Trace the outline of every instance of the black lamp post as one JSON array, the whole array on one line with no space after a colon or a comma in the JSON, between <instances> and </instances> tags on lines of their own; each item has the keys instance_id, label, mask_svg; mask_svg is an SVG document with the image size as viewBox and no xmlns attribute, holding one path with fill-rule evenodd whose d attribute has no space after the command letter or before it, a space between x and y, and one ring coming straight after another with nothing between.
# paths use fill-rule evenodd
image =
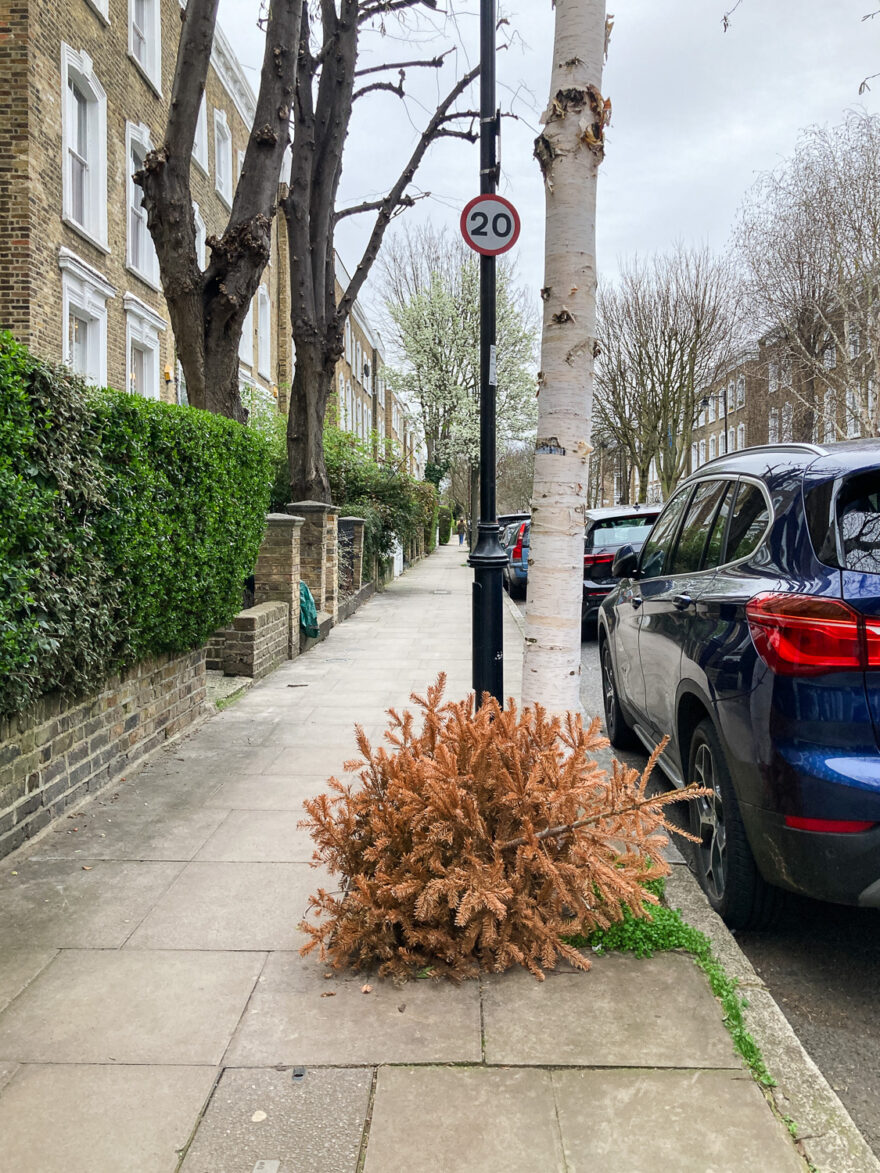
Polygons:
<instances>
[{"instance_id":1,"label":"black lamp post","mask_svg":"<svg viewBox=\"0 0 880 1173\"><path fill-rule=\"evenodd\" d=\"M502 571L508 559L499 541L500 527L497 521L496 492L496 257L480 255L480 513L477 542L468 562L474 569L472 613L472 678L478 706L485 691L503 703L503 622ZM498 116L496 107L495 48L495 0L481 0L480 17L481 51L480 116L480 194L495 194L498 176L497 152Z\"/></svg>"}]
</instances>

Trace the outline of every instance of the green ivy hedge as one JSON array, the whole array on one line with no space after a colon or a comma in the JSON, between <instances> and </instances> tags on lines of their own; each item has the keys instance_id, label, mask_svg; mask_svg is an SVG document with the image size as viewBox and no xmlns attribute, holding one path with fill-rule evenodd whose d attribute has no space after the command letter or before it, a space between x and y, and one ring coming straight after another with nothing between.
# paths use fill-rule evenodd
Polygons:
<instances>
[{"instance_id":1,"label":"green ivy hedge","mask_svg":"<svg viewBox=\"0 0 880 1173\"><path fill-rule=\"evenodd\" d=\"M439 534L439 544L444 545L448 543L451 535L452 527L452 511L448 506L444 505L439 508L438 514Z\"/></svg>"},{"instance_id":2,"label":"green ivy hedge","mask_svg":"<svg viewBox=\"0 0 880 1173\"><path fill-rule=\"evenodd\" d=\"M99 688L110 674L150 654L182 652L197 646L240 609L243 581L252 570L262 537L274 468L266 439L226 418L115 392L89 389L67 370L38 361L6 333L0 336L0 713L18 712L47 691L79 696Z\"/></svg>"},{"instance_id":3,"label":"green ivy hedge","mask_svg":"<svg viewBox=\"0 0 880 1173\"><path fill-rule=\"evenodd\" d=\"M379 463L373 459L370 445L331 423L324 428L325 459L333 503L341 508L343 514L363 517L365 521L365 567L375 559L390 559L396 540L404 547L418 535L425 534L432 525L436 503L436 490L433 485L419 481L401 469L393 459Z\"/></svg>"}]
</instances>

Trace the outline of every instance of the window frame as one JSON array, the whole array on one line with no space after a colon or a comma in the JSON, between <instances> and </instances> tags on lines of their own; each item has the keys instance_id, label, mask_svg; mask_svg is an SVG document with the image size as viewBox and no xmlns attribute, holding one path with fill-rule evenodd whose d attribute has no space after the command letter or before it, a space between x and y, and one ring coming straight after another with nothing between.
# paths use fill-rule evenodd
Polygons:
<instances>
[{"instance_id":1,"label":"window frame","mask_svg":"<svg viewBox=\"0 0 880 1173\"><path fill-rule=\"evenodd\" d=\"M103 22L106 26L110 24L109 9L109 0L85 0L88 5Z\"/></svg>"},{"instance_id":2,"label":"window frame","mask_svg":"<svg viewBox=\"0 0 880 1173\"><path fill-rule=\"evenodd\" d=\"M252 298L249 304L247 312L243 322L238 352L240 360L253 371L254 365L254 336L253 307L254 299Z\"/></svg>"},{"instance_id":3,"label":"window frame","mask_svg":"<svg viewBox=\"0 0 880 1173\"><path fill-rule=\"evenodd\" d=\"M132 165L132 154L135 147L141 148L144 155L153 148L149 128L144 124L135 124L127 121L125 134L126 168L126 268L155 291L160 291L158 261L153 242L148 226L146 209L136 209L134 202L138 194L142 199L143 191L133 180ZM142 219L147 253L152 263L146 268L140 268L133 261L132 250L131 215L143 213Z\"/></svg>"},{"instance_id":4,"label":"window frame","mask_svg":"<svg viewBox=\"0 0 880 1173\"><path fill-rule=\"evenodd\" d=\"M774 522L775 518L772 501L768 490L764 482L757 478L747 475L739 475L732 479L734 490L722 540L722 555L726 558L731 524L740 489L744 484L758 489L764 499L768 517L767 523L763 532L749 553L733 560L722 561L715 569L721 570L736 566L752 558L766 540Z\"/></svg>"},{"instance_id":5,"label":"window frame","mask_svg":"<svg viewBox=\"0 0 880 1173\"><path fill-rule=\"evenodd\" d=\"M671 569L658 576L671 578L683 575L691 576L704 572L704 563L708 544L718 512L724 501L728 488L736 482L736 477L714 475L705 477L694 483L692 492L678 525L671 553ZM704 524L705 532L697 568L677 570L675 565L685 528L690 512L703 485L720 485L722 489L708 519ZM726 522L720 550L725 551L726 531ZM706 568L714 571L717 567Z\"/></svg>"},{"instance_id":6,"label":"window frame","mask_svg":"<svg viewBox=\"0 0 880 1173\"><path fill-rule=\"evenodd\" d=\"M261 283L258 289L257 298L257 370L259 375L267 380L271 380L271 301L269 293L265 285Z\"/></svg>"},{"instance_id":7,"label":"window frame","mask_svg":"<svg viewBox=\"0 0 880 1173\"><path fill-rule=\"evenodd\" d=\"M745 436L746 430L744 422L737 425L736 437L737 443L737 451L742 451L745 447Z\"/></svg>"},{"instance_id":8,"label":"window frame","mask_svg":"<svg viewBox=\"0 0 880 1173\"><path fill-rule=\"evenodd\" d=\"M141 397L156 400L161 400L160 377L160 334L166 330L168 324L157 312L134 295L127 292L122 299L126 322L125 337L126 359L126 389L133 394L141 392L133 392L131 388L132 373L131 353L133 345L142 351L149 354L151 359L150 387Z\"/></svg>"},{"instance_id":9,"label":"window frame","mask_svg":"<svg viewBox=\"0 0 880 1173\"><path fill-rule=\"evenodd\" d=\"M59 265L62 275L62 355L64 363L73 369L68 330L70 310L72 306L80 311L81 315L97 325L97 343L90 344L94 347L95 369L94 386L105 387L107 382L107 301L116 296L115 288L99 273L70 250L62 246L59 252ZM92 372L80 372L87 381L92 381Z\"/></svg>"},{"instance_id":10,"label":"window frame","mask_svg":"<svg viewBox=\"0 0 880 1173\"><path fill-rule=\"evenodd\" d=\"M669 499L655 522L651 532L642 544L637 567L633 577L641 581L654 581L667 577L665 569L665 558L663 569L660 574L653 575L649 578L643 578L643 569L646 549L648 550L651 536L665 513L670 510L673 504L682 496L685 500L684 506L680 515L677 520L670 539L670 556L674 555L683 520L686 515L690 505L695 487L700 481L686 483L675 491ZM704 479L719 479L716 477L708 477Z\"/></svg>"},{"instance_id":11,"label":"window frame","mask_svg":"<svg viewBox=\"0 0 880 1173\"><path fill-rule=\"evenodd\" d=\"M193 200L193 212L195 232L195 240L197 259L201 270L204 272L207 267L207 258L206 247L207 231L205 221L201 214L198 204Z\"/></svg>"},{"instance_id":12,"label":"window frame","mask_svg":"<svg viewBox=\"0 0 880 1173\"><path fill-rule=\"evenodd\" d=\"M161 0L143 0L144 6L148 9L145 22L148 27L139 31L146 48L146 60L142 61L138 56L135 49L135 8L138 0L129 0L128 31L128 55L146 81L158 96L162 98L161 79L162 52L161 47Z\"/></svg>"},{"instance_id":13,"label":"window frame","mask_svg":"<svg viewBox=\"0 0 880 1173\"><path fill-rule=\"evenodd\" d=\"M203 90L197 121L193 145L192 159L206 176L209 174L208 143L207 111L206 96Z\"/></svg>"},{"instance_id":14,"label":"window frame","mask_svg":"<svg viewBox=\"0 0 880 1173\"><path fill-rule=\"evenodd\" d=\"M227 209L231 210L234 190L232 169L233 165L232 148L232 136L225 110L214 108L214 147L215 161L214 165L215 191ZM220 185L221 175L221 170L219 162L221 156L220 145L224 146L224 157L228 162L228 173L229 187L228 192Z\"/></svg>"},{"instance_id":15,"label":"window frame","mask_svg":"<svg viewBox=\"0 0 880 1173\"><path fill-rule=\"evenodd\" d=\"M779 414L778 409L774 408L768 412L768 444L779 444Z\"/></svg>"},{"instance_id":16,"label":"window frame","mask_svg":"<svg viewBox=\"0 0 880 1173\"><path fill-rule=\"evenodd\" d=\"M71 228L105 253L109 253L107 218L107 95L94 71L93 62L88 53L75 51L66 41L61 44L62 140L62 219ZM87 131L90 153L94 149L95 159L86 159L90 175L83 207L87 209L86 224L76 220L72 208L73 192L72 173L69 157L73 148L69 88L71 83L82 92L89 110Z\"/></svg>"}]
</instances>

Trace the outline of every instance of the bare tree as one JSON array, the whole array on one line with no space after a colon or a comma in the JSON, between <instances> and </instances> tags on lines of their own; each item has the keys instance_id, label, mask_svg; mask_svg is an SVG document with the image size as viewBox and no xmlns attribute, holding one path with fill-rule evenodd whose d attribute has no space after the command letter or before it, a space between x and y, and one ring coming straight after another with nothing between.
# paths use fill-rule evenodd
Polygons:
<instances>
[{"instance_id":1,"label":"bare tree","mask_svg":"<svg viewBox=\"0 0 880 1173\"><path fill-rule=\"evenodd\" d=\"M522 701L525 706L539 703L554 713L580 710L580 652L584 517L589 457L596 311L595 206L598 169L604 153L604 130L610 110L600 92L604 54L609 33L604 0L555 0L555 36L549 102L535 150L543 174L546 205L544 311L539 382L539 415L535 462Z\"/></svg>"},{"instance_id":2,"label":"bare tree","mask_svg":"<svg viewBox=\"0 0 880 1173\"><path fill-rule=\"evenodd\" d=\"M679 245L672 253L643 260L636 258L623 269L618 285L602 288L599 298L599 355L596 377L596 416L604 431L625 452L638 477L638 501L646 501L650 466L654 462L665 498L686 471L694 424L699 411L702 389L710 385L729 362L737 340L737 303L735 274L727 260L714 258L707 248L692 249Z\"/></svg>"},{"instance_id":3,"label":"bare tree","mask_svg":"<svg viewBox=\"0 0 880 1173\"><path fill-rule=\"evenodd\" d=\"M376 91L390 91L403 97L405 69L442 67L445 55L358 68L358 56L363 30L383 23L388 17L403 18L419 8L436 9L436 0L322 0L311 9L304 8L300 41L299 70L293 116L293 145L288 194L281 202L287 226L291 279L291 323L295 352L295 370L288 424L288 449L292 497L331 500L323 452L323 420L333 385L334 367L343 351L345 323L375 261L391 219L416 201L409 189L430 144L447 135L475 142L474 112L456 105L480 70L472 68L457 79L427 120L401 172L383 197L339 210L336 203L353 103ZM375 216L363 253L338 303L335 288L334 231L340 218L358 214ZM384 79L396 71L398 81Z\"/></svg>"},{"instance_id":4,"label":"bare tree","mask_svg":"<svg viewBox=\"0 0 880 1173\"><path fill-rule=\"evenodd\" d=\"M761 176L744 200L734 234L734 243L747 275L749 299L772 343L768 352L776 366L771 382L788 383L805 410L806 434L838 437L851 429L866 435L876 435L880 427L873 377L880 357L880 119L861 110L848 113L843 124L832 128L813 126L804 131L793 155L773 172ZM845 426L841 430L839 410L841 400L845 400Z\"/></svg>"},{"instance_id":5,"label":"bare tree","mask_svg":"<svg viewBox=\"0 0 880 1173\"><path fill-rule=\"evenodd\" d=\"M182 24L169 112L162 146L148 154L143 168L133 178L144 189L143 201L158 259L163 290L191 404L240 420L246 418L239 396L238 350L244 320L270 255L271 231L283 155L289 139L288 127L296 74L302 0L272 0L266 21L266 39L256 111L227 226L222 235L207 238L212 256L204 273L199 266L190 179L190 165L198 117L210 62L219 0L190 0L180 14Z\"/></svg>"}]
</instances>

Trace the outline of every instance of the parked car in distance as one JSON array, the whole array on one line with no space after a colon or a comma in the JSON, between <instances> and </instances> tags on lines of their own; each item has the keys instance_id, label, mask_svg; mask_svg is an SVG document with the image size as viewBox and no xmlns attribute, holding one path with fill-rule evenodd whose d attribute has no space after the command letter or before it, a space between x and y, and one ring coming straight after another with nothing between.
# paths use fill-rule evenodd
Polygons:
<instances>
[{"instance_id":1,"label":"parked car in distance","mask_svg":"<svg viewBox=\"0 0 880 1173\"><path fill-rule=\"evenodd\" d=\"M508 561L502 572L503 585L512 598L525 598L527 587L528 563L530 528L530 517L526 515L509 522L501 536L501 543L507 553Z\"/></svg>"},{"instance_id":2,"label":"parked car in distance","mask_svg":"<svg viewBox=\"0 0 880 1173\"><path fill-rule=\"evenodd\" d=\"M638 740L651 747L670 735L659 764L675 785L696 781L712 794L687 804L697 875L713 907L734 927L759 926L771 918L781 888L840 903L880 908L880 440L826 445L790 444L743 450L714 460L683 482L671 497L639 554L624 545L611 568L622 579L599 610L599 651L607 732L616 747Z\"/></svg>"},{"instance_id":3,"label":"parked car in distance","mask_svg":"<svg viewBox=\"0 0 880 1173\"><path fill-rule=\"evenodd\" d=\"M582 634L585 638L596 631L599 607L604 599L616 585L618 581L612 570L614 555L626 544L637 552L641 548L661 510L661 506L639 504L587 509L585 516L582 624Z\"/></svg>"}]
</instances>

